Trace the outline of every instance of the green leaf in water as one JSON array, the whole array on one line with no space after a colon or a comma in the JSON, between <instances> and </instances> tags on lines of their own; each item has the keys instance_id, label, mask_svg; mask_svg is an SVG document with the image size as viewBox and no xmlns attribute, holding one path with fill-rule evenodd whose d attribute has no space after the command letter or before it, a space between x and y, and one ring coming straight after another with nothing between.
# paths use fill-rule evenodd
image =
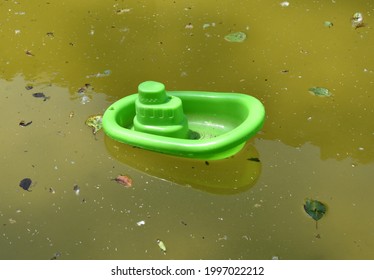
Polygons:
<instances>
[{"instance_id":1,"label":"green leaf in water","mask_svg":"<svg viewBox=\"0 0 374 280\"><path fill-rule=\"evenodd\" d=\"M167 250L165 245L163 241L159 239L156 240L156 241L161 251L165 254L166 254Z\"/></svg>"},{"instance_id":2,"label":"green leaf in water","mask_svg":"<svg viewBox=\"0 0 374 280\"><path fill-rule=\"evenodd\" d=\"M324 96L328 97L332 95L330 91L326 88L320 87L313 87L308 89L309 92L316 96Z\"/></svg>"},{"instance_id":3,"label":"green leaf in water","mask_svg":"<svg viewBox=\"0 0 374 280\"><path fill-rule=\"evenodd\" d=\"M224 39L229 42L239 42L239 43L244 41L246 38L246 34L243 32L234 32L236 33L231 33L225 36Z\"/></svg>"},{"instance_id":4,"label":"green leaf in water","mask_svg":"<svg viewBox=\"0 0 374 280\"><path fill-rule=\"evenodd\" d=\"M309 216L310 216L316 221L320 220L324 215L325 214L327 209L325 205L321 202L317 200L307 199L305 200L304 209Z\"/></svg>"}]
</instances>

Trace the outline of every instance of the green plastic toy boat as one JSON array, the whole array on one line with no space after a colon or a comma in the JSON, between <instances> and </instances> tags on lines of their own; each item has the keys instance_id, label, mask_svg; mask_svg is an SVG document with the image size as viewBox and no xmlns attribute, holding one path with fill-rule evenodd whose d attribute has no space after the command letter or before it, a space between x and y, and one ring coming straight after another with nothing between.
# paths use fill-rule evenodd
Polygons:
<instances>
[{"instance_id":1,"label":"green plastic toy boat","mask_svg":"<svg viewBox=\"0 0 374 280\"><path fill-rule=\"evenodd\" d=\"M229 157L240 151L248 139L257 133L262 127L265 116L265 108L258 99L247 95L235 93L223 93L196 91L167 91L162 83L147 81L139 85L137 94L130 95L115 102L105 111L102 121L103 129L107 135L117 141L138 147L162 153L185 157L203 159L221 159Z\"/></svg>"}]
</instances>

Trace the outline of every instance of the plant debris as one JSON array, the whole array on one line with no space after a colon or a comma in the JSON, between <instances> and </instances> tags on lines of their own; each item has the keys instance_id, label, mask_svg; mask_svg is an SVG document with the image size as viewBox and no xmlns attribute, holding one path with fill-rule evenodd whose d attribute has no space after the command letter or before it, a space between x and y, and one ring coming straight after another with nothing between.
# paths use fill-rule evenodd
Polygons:
<instances>
[{"instance_id":1,"label":"plant debris","mask_svg":"<svg viewBox=\"0 0 374 280\"><path fill-rule=\"evenodd\" d=\"M246 35L244 32L233 32L235 33L231 33L225 36L224 39L229 42L241 43L241 42L245 41L247 36Z\"/></svg>"},{"instance_id":2,"label":"plant debris","mask_svg":"<svg viewBox=\"0 0 374 280\"><path fill-rule=\"evenodd\" d=\"M84 86L78 89L77 93L83 93L87 91L91 86L89 83L86 83Z\"/></svg>"},{"instance_id":3,"label":"plant debris","mask_svg":"<svg viewBox=\"0 0 374 280\"><path fill-rule=\"evenodd\" d=\"M333 23L329 21L325 21L324 24L324 26L329 28L333 27Z\"/></svg>"},{"instance_id":4,"label":"plant debris","mask_svg":"<svg viewBox=\"0 0 374 280\"><path fill-rule=\"evenodd\" d=\"M26 50L25 53L26 55L30 56L34 56L34 55L30 50Z\"/></svg>"},{"instance_id":5,"label":"plant debris","mask_svg":"<svg viewBox=\"0 0 374 280\"><path fill-rule=\"evenodd\" d=\"M129 176L123 175L118 175L115 179L111 179L122 185L126 187L127 188L132 187L132 180Z\"/></svg>"},{"instance_id":6,"label":"plant debris","mask_svg":"<svg viewBox=\"0 0 374 280\"><path fill-rule=\"evenodd\" d=\"M306 199L305 201L304 208L305 212L316 221L316 229L318 229L317 221L321 219L325 214L327 210L326 206L321 202L317 200L310 199Z\"/></svg>"},{"instance_id":7,"label":"plant debris","mask_svg":"<svg viewBox=\"0 0 374 280\"><path fill-rule=\"evenodd\" d=\"M79 195L80 193L80 187L78 185L74 185L73 189L76 195Z\"/></svg>"},{"instance_id":8,"label":"plant debris","mask_svg":"<svg viewBox=\"0 0 374 280\"><path fill-rule=\"evenodd\" d=\"M19 123L19 126L24 127L28 126L28 125L32 124L32 121L26 122L23 120Z\"/></svg>"},{"instance_id":9,"label":"plant debris","mask_svg":"<svg viewBox=\"0 0 374 280\"><path fill-rule=\"evenodd\" d=\"M119 9L114 12L119 15L120 15L124 13L127 13L131 11L131 8L125 8L123 9Z\"/></svg>"},{"instance_id":10,"label":"plant debris","mask_svg":"<svg viewBox=\"0 0 374 280\"><path fill-rule=\"evenodd\" d=\"M330 91L326 88L320 87L311 87L313 88L309 88L308 91L312 94L316 96L328 97L332 95Z\"/></svg>"},{"instance_id":11,"label":"plant debris","mask_svg":"<svg viewBox=\"0 0 374 280\"><path fill-rule=\"evenodd\" d=\"M85 104L91 101L91 97L88 95L93 89L90 83L85 83L83 87L80 87L77 91L78 96L81 100L81 103L84 104Z\"/></svg>"},{"instance_id":12,"label":"plant debris","mask_svg":"<svg viewBox=\"0 0 374 280\"><path fill-rule=\"evenodd\" d=\"M32 96L36 98L43 98L43 101L45 101L51 97L46 96L43 92L35 92L37 93L33 93Z\"/></svg>"},{"instance_id":13,"label":"plant debris","mask_svg":"<svg viewBox=\"0 0 374 280\"><path fill-rule=\"evenodd\" d=\"M19 186L23 189L27 191L32 191L30 190L29 189L32 183L32 180L29 178L25 178L21 180L19 184Z\"/></svg>"},{"instance_id":14,"label":"plant debris","mask_svg":"<svg viewBox=\"0 0 374 280\"><path fill-rule=\"evenodd\" d=\"M87 118L87 120L85 122L86 125L92 127L92 129L93 127L92 132L95 136L96 134L102 127L102 115L100 114L96 115L93 115Z\"/></svg>"},{"instance_id":15,"label":"plant debris","mask_svg":"<svg viewBox=\"0 0 374 280\"><path fill-rule=\"evenodd\" d=\"M58 259L61 255L61 253L59 252L58 252L54 253L54 255L49 259L52 260L57 260L57 257Z\"/></svg>"},{"instance_id":16,"label":"plant debris","mask_svg":"<svg viewBox=\"0 0 374 280\"><path fill-rule=\"evenodd\" d=\"M164 242L159 239L156 240L156 241L161 251L166 255L167 250L165 245Z\"/></svg>"}]
</instances>

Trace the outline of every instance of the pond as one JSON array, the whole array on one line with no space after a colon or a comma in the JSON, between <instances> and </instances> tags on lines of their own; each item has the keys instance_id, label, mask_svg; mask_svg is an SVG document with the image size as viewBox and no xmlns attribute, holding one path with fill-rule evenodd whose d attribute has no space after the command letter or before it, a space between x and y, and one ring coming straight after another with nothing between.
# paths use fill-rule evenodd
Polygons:
<instances>
[{"instance_id":1,"label":"pond","mask_svg":"<svg viewBox=\"0 0 374 280\"><path fill-rule=\"evenodd\" d=\"M2 147L1 152L2 182L0 192L0 259L374 259L374 221L372 214L374 155L374 101L374 61L372 57L374 14L374 3L370 1L272 1L268 0L234 1L154 1L144 0L74 1L10 1L0 2L1 70L0 79ZM137 84L148 80L163 82L169 90L194 90L243 93L256 97L266 106L266 118L264 128L249 141L241 152L227 160L209 161L178 158L134 148L112 141L100 130L96 134L84 123L89 116L101 114L116 100L137 92ZM304 210L305 201L317 200L327 207L317 224ZM359 12L363 15L364 26L352 26L351 17ZM132 180L131 187L115 181L120 174ZM319 94L311 94L310 89L320 89Z\"/></svg>"}]
</instances>

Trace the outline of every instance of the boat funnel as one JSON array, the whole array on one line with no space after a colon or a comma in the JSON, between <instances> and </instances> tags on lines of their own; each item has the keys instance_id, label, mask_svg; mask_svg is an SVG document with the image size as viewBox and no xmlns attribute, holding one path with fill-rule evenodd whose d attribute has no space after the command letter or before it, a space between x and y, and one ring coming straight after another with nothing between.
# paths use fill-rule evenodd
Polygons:
<instances>
[{"instance_id":1,"label":"boat funnel","mask_svg":"<svg viewBox=\"0 0 374 280\"><path fill-rule=\"evenodd\" d=\"M138 87L138 98L135 102L135 106L136 114L133 121L134 125L134 130L141 132L157 135L176 138L182 138L187 139L189 134L188 122L184 113L181 99L175 96L170 96L166 94L165 87L162 83L151 81L142 82Z\"/></svg>"}]
</instances>

